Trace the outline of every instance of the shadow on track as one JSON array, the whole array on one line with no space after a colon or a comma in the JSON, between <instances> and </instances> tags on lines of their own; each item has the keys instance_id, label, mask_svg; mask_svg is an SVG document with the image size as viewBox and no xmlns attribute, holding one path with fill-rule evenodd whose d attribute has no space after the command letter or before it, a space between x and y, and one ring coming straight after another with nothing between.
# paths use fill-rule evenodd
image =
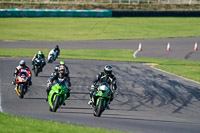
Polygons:
<instances>
[{"instance_id":1,"label":"shadow on track","mask_svg":"<svg viewBox=\"0 0 200 133\"><path fill-rule=\"evenodd\" d=\"M143 106L147 107L147 108L167 106L169 105L174 107L176 108L171 111L173 113L177 113L179 112L190 104L192 104L192 99L194 100L200 101L200 88L187 85L184 84L175 80L171 80L170 78L165 76L161 74L158 74L153 71L149 69L144 69L134 66L130 66L132 67L125 67L124 70L120 70L120 69L116 67L119 71L126 73L126 77L133 80L129 81L123 80L118 82L118 91L117 91L115 99L120 106L124 106L128 105L130 110L136 110ZM140 72L135 72L134 69L140 70Z\"/></svg>"}]
</instances>

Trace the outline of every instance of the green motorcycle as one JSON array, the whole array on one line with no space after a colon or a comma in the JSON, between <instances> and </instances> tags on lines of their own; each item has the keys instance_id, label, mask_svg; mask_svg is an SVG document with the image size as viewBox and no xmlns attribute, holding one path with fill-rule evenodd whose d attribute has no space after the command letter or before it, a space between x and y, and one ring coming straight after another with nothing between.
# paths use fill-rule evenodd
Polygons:
<instances>
[{"instance_id":1,"label":"green motorcycle","mask_svg":"<svg viewBox=\"0 0 200 133\"><path fill-rule=\"evenodd\" d=\"M110 99L111 95L111 89L110 91L109 84L104 82L103 83L99 83L97 90L94 93L92 99L93 104L93 108L94 112L93 115L97 117L100 117L102 113L106 108Z\"/></svg>"},{"instance_id":2,"label":"green motorcycle","mask_svg":"<svg viewBox=\"0 0 200 133\"><path fill-rule=\"evenodd\" d=\"M53 85L50 92L49 91L48 100L50 106L49 110L52 112L56 112L57 109L62 105L63 105L67 97L67 92L68 94L69 90L66 85L66 81L63 79L58 79L56 84Z\"/></svg>"}]
</instances>

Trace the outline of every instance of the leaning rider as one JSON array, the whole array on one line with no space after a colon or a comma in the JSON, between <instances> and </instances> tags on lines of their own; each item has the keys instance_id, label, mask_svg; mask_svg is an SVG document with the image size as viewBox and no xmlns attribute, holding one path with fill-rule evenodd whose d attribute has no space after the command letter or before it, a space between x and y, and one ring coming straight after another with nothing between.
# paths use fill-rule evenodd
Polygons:
<instances>
[{"instance_id":1,"label":"leaning rider","mask_svg":"<svg viewBox=\"0 0 200 133\"><path fill-rule=\"evenodd\" d=\"M92 105L92 97L94 96L94 92L97 91L97 86L98 88L97 83L100 82L105 82L109 84L111 92L112 92L111 95L110 102L112 102L113 98L113 96L117 88L116 79L116 78L112 73L112 67L110 65L106 65L104 68L104 72L99 72L99 74L95 77L97 78L93 81L93 85L91 86L90 95L90 101L87 103L90 105ZM110 108L109 105L107 106L108 110Z\"/></svg>"},{"instance_id":2,"label":"leaning rider","mask_svg":"<svg viewBox=\"0 0 200 133\"><path fill-rule=\"evenodd\" d=\"M28 86L31 86L32 85L32 81L31 80L32 74L29 68L29 67L26 66L26 62L23 60L22 59L19 63L19 66L17 66L14 72L14 78L12 82L13 85L16 85L16 78L19 73L23 70L25 70L27 72L28 76Z\"/></svg>"},{"instance_id":3,"label":"leaning rider","mask_svg":"<svg viewBox=\"0 0 200 133\"><path fill-rule=\"evenodd\" d=\"M34 70L34 61L36 58L40 58L42 61L42 68L46 65L45 58L45 56L41 50L37 52L39 53L37 54L35 54L32 60L32 70Z\"/></svg>"},{"instance_id":4,"label":"leaning rider","mask_svg":"<svg viewBox=\"0 0 200 133\"><path fill-rule=\"evenodd\" d=\"M55 49L53 50L57 52L56 57L57 58L59 54L60 56L60 52L59 45L55 45L57 46L54 48Z\"/></svg>"}]
</instances>

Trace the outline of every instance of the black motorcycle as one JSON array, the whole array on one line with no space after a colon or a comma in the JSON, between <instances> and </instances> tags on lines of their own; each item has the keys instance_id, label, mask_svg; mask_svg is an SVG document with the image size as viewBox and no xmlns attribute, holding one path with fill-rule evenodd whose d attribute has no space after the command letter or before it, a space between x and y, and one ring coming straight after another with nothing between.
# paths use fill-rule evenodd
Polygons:
<instances>
[{"instance_id":1,"label":"black motorcycle","mask_svg":"<svg viewBox=\"0 0 200 133\"><path fill-rule=\"evenodd\" d=\"M36 77L38 76L39 72L43 71L42 70L42 59L38 58L37 57L34 61L33 66L34 69L33 70Z\"/></svg>"}]
</instances>

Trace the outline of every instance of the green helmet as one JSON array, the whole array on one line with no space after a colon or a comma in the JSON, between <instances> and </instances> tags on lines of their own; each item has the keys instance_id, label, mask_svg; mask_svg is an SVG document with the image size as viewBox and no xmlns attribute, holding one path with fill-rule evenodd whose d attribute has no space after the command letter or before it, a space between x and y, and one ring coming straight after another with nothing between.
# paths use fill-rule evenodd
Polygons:
<instances>
[{"instance_id":1,"label":"green helmet","mask_svg":"<svg viewBox=\"0 0 200 133\"><path fill-rule=\"evenodd\" d=\"M38 57L41 58L43 53L44 52L40 51L38 53Z\"/></svg>"},{"instance_id":2,"label":"green helmet","mask_svg":"<svg viewBox=\"0 0 200 133\"><path fill-rule=\"evenodd\" d=\"M65 65L65 62L64 61L60 61L60 65Z\"/></svg>"}]
</instances>

